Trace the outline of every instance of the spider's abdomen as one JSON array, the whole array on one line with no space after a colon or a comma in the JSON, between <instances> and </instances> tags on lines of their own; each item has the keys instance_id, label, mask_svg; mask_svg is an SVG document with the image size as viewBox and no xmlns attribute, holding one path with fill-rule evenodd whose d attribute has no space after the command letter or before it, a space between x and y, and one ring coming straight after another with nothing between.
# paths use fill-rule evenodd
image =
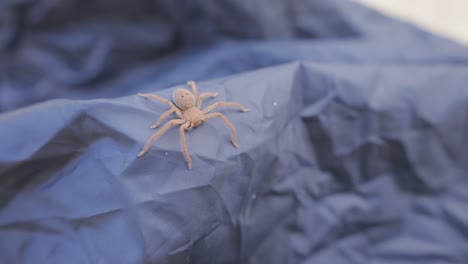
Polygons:
<instances>
[{"instance_id":1,"label":"spider's abdomen","mask_svg":"<svg viewBox=\"0 0 468 264\"><path fill-rule=\"evenodd\" d=\"M174 102L180 109L185 110L192 108L195 106L195 99L192 93L185 89L179 88L174 91L173 96L173 100Z\"/></svg>"},{"instance_id":2,"label":"spider's abdomen","mask_svg":"<svg viewBox=\"0 0 468 264\"><path fill-rule=\"evenodd\" d=\"M195 125L193 126L197 126L199 125L205 121L204 115L199 109L194 107L195 108L191 108L183 112L183 116L186 121L189 121Z\"/></svg>"}]
</instances>

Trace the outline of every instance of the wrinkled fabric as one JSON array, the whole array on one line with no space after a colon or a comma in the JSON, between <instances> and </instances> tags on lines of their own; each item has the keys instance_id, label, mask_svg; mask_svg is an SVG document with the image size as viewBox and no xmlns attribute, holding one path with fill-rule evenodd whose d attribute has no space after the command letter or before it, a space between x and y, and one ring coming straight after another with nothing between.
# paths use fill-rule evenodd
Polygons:
<instances>
[{"instance_id":1,"label":"wrinkled fabric","mask_svg":"<svg viewBox=\"0 0 468 264\"><path fill-rule=\"evenodd\" d=\"M329 1L114 1L43 0L39 1L8 1L0 6L0 173L0 263L435 263L468 263L468 49L404 23L388 18L348 1L337 0ZM155 132L149 128L168 107L160 102L136 96L137 92L151 92L169 100L174 89L193 79L197 82L199 92L217 92L219 97L204 100L203 107L218 101L239 102L250 110L247 114L228 108L218 108L236 128L239 148L235 149L230 142L230 131L220 119L211 119L185 134L192 162L192 170L188 170L180 146L178 128L169 129L144 156L137 158L138 153Z\"/></svg>"}]
</instances>

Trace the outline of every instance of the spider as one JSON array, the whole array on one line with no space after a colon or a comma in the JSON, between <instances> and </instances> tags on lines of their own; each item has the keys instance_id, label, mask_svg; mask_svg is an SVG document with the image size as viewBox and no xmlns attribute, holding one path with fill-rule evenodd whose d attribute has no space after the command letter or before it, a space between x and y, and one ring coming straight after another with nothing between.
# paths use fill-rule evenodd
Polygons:
<instances>
[{"instance_id":1,"label":"spider","mask_svg":"<svg viewBox=\"0 0 468 264\"><path fill-rule=\"evenodd\" d=\"M158 96L151 94L136 94L139 96L156 100L166 104L171 108L162 114L157 121L151 128L154 129L158 127L164 119L174 112L179 118L168 121L159 131L154 134L138 155L139 158L144 155L150 148L154 141L158 138L173 125L180 125L180 141L184 157L187 163L189 171L191 168L191 160L186 148L185 137L185 130L189 131L205 122L207 119L219 117L227 126L231 131L231 137L232 143L235 148L239 148L236 142L236 133L234 127L223 114L215 112L213 113L208 113L218 107L223 106L238 108L242 112L246 112L249 110L237 103L229 102L218 102L213 104L202 110L200 108L204 98L209 97L213 98L217 96L217 93L203 93L197 98L197 88L194 81L190 81L186 83L192 88L192 93L186 89L180 88L176 89L173 94L173 100L175 105L171 102Z\"/></svg>"}]
</instances>

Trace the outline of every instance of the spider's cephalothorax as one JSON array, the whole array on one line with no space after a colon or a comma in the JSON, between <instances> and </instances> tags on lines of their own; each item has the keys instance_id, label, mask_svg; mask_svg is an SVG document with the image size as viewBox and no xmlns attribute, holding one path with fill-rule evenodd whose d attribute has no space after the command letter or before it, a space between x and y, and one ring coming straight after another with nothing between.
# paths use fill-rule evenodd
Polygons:
<instances>
[{"instance_id":1,"label":"spider's cephalothorax","mask_svg":"<svg viewBox=\"0 0 468 264\"><path fill-rule=\"evenodd\" d=\"M153 135L149 141L138 155L139 157L145 154L149 149L154 141L164 133L167 129L173 125L180 125L180 139L183 153L188 165L188 168L191 169L191 160L186 149L185 138L185 130L190 130L194 127L201 125L206 119L217 117L221 118L226 125L230 128L232 136L232 144L237 148L235 129L227 119L225 116L220 113L208 113L211 111L220 106L225 106L238 108L243 112L247 112L248 110L238 103L226 102L218 102L213 104L202 110L200 109L203 98L208 97L216 97L217 93L203 93L197 99L197 88L195 82L189 81L187 84L191 86L193 93L185 89L180 88L175 90L173 94L173 100L175 105L171 102L158 96L151 94L137 94L140 96L155 99L168 105L172 108L163 113L155 124L151 128L157 128L163 120L171 114L175 112L179 118L177 119L173 119L165 124L158 132Z\"/></svg>"}]
</instances>

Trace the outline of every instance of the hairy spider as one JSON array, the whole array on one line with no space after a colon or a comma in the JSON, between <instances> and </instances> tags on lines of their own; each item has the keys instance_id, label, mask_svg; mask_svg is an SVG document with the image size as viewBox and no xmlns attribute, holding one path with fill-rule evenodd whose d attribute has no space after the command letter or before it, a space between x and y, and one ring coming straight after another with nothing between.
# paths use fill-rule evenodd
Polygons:
<instances>
[{"instance_id":1,"label":"hairy spider","mask_svg":"<svg viewBox=\"0 0 468 264\"><path fill-rule=\"evenodd\" d=\"M209 112L220 106L234 107L239 109L243 112L247 112L249 110L237 103L229 102L218 102L213 104L202 110L200 109L202 101L205 97L209 97L213 98L217 96L217 93L203 93L197 98L197 88L194 81L190 81L186 83L192 88L193 93L185 89L179 88L174 91L173 98L175 105L171 102L158 96L151 94L143 94L139 93L138 95L142 97L155 99L166 104L172 108L163 113L157 121L151 128L156 129L166 117L175 112L179 119L173 119L167 122L158 132L154 134L138 155L139 158L144 155L150 148L154 141L173 125L180 125L180 141L184 157L188 165L188 168L191 169L191 160L186 148L185 137L185 130L189 131L195 127L201 125L207 119L218 117L228 126L231 131L232 137L232 145L237 148L235 128L232 125L224 115L216 112L210 114Z\"/></svg>"}]
</instances>

